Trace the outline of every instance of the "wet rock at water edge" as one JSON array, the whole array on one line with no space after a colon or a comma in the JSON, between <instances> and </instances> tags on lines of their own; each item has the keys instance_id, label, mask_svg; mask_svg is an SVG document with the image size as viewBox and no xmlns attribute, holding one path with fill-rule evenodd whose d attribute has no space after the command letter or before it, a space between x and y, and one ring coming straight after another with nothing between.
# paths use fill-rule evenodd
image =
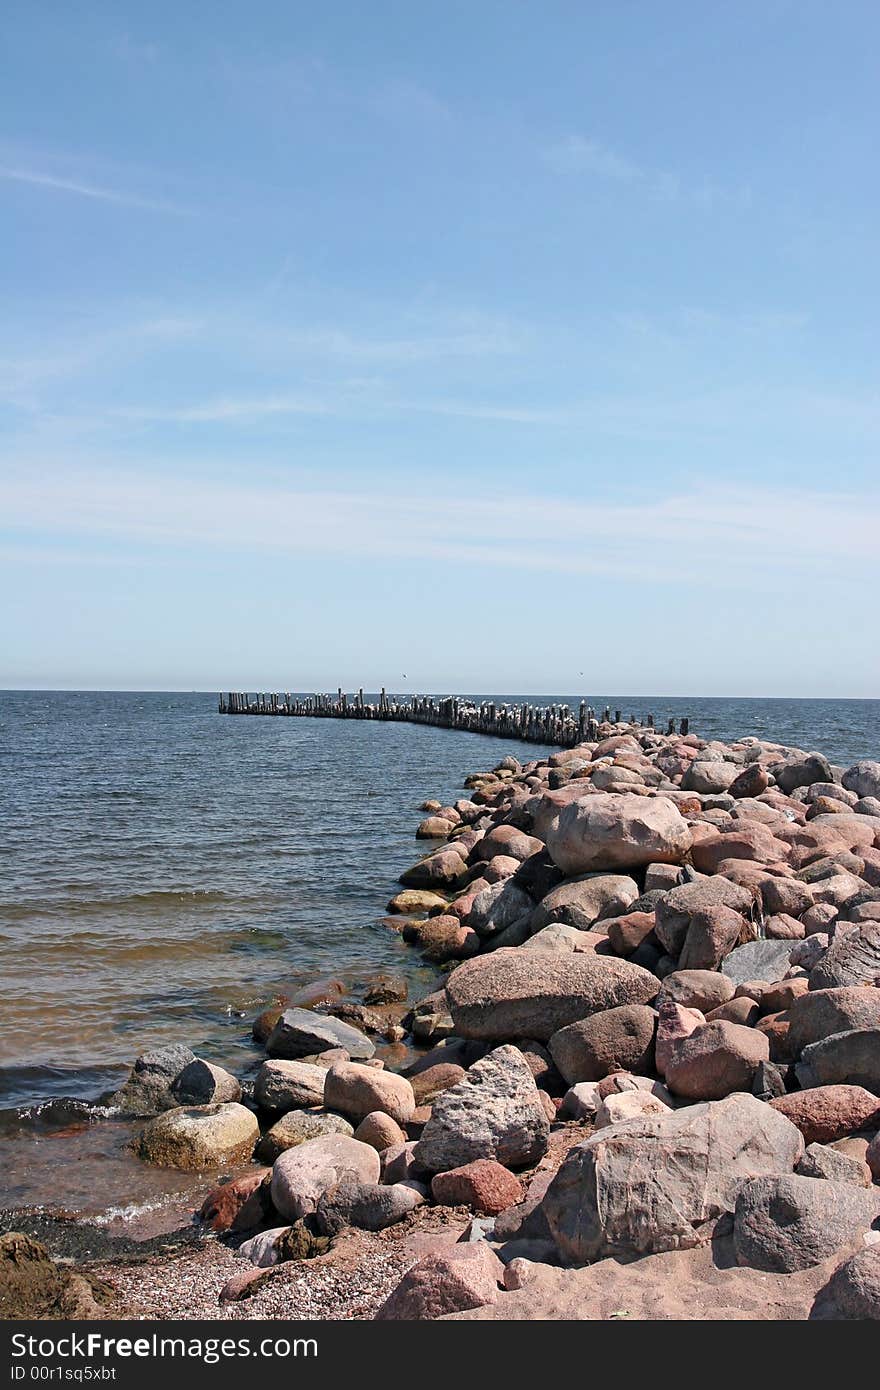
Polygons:
<instances>
[{"instance_id":1,"label":"wet rock at water edge","mask_svg":"<svg viewBox=\"0 0 880 1390\"><path fill-rule=\"evenodd\" d=\"M288 1059L296 1059L314 1055L335 1048L344 1048L354 1059L370 1059L375 1053L375 1045L359 1030L331 1016L321 1016L309 1010L295 1008L284 1011L266 1043L266 1049L270 1056Z\"/></svg>"},{"instance_id":2,"label":"wet rock at water edge","mask_svg":"<svg viewBox=\"0 0 880 1390\"><path fill-rule=\"evenodd\" d=\"M159 1166L189 1171L244 1162L252 1157L255 1145L259 1138L259 1126L253 1113L240 1104L232 1102L198 1107L182 1107L164 1113L149 1121L132 1143L133 1150L141 1159Z\"/></svg>"}]
</instances>

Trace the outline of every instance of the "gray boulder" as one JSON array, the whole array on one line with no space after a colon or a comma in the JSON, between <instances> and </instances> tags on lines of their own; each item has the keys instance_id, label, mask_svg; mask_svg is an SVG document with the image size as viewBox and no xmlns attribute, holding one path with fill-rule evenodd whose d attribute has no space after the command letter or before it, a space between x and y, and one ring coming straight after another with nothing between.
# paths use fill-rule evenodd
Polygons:
<instances>
[{"instance_id":1,"label":"gray boulder","mask_svg":"<svg viewBox=\"0 0 880 1390\"><path fill-rule=\"evenodd\" d=\"M796 1171L801 1176L823 1179L839 1183L847 1183L862 1187L868 1187L871 1183L871 1173L867 1164L853 1155L839 1151L825 1144L815 1142L808 1145Z\"/></svg>"},{"instance_id":2,"label":"gray boulder","mask_svg":"<svg viewBox=\"0 0 880 1390\"><path fill-rule=\"evenodd\" d=\"M822 1085L848 1084L862 1087L880 1096L880 1027L838 1033L804 1048L797 1069L797 1075L804 1089Z\"/></svg>"},{"instance_id":3,"label":"gray boulder","mask_svg":"<svg viewBox=\"0 0 880 1390\"><path fill-rule=\"evenodd\" d=\"M738 985L754 980L774 983L783 979L790 968L790 955L794 944L792 940L760 939L735 948L722 963L721 972Z\"/></svg>"},{"instance_id":4,"label":"gray boulder","mask_svg":"<svg viewBox=\"0 0 880 1390\"><path fill-rule=\"evenodd\" d=\"M323 1194L347 1177L359 1182L374 1183L379 1181L381 1165L378 1153L371 1147L345 1135L333 1134L310 1140L289 1149L277 1158L272 1168L271 1189L272 1203L281 1216L288 1221L296 1221L312 1212Z\"/></svg>"},{"instance_id":5,"label":"gray boulder","mask_svg":"<svg viewBox=\"0 0 880 1390\"><path fill-rule=\"evenodd\" d=\"M534 910L531 920L532 931L538 931L552 923L564 924L580 930L589 930L599 918L613 917L625 913L639 895L638 884L628 875L590 874L567 880L547 894Z\"/></svg>"},{"instance_id":6,"label":"gray boulder","mask_svg":"<svg viewBox=\"0 0 880 1390\"><path fill-rule=\"evenodd\" d=\"M477 1159L494 1159L506 1167L525 1167L537 1162L546 1150L549 1137L549 1123L532 1074L521 1052L515 1047L508 1045L497 1048L472 1066L462 1081L439 1094L433 1101L432 1111L414 1151L415 1163L433 1174L463 1166Z\"/></svg>"},{"instance_id":7,"label":"gray boulder","mask_svg":"<svg viewBox=\"0 0 880 1390\"><path fill-rule=\"evenodd\" d=\"M851 986L828 989L813 989L795 998L789 1007L789 1043L796 1056L806 1047L836 1034L869 1028L880 1029L880 989L864 986Z\"/></svg>"},{"instance_id":8,"label":"gray boulder","mask_svg":"<svg viewBox=\"0 0 880 1390\"><path fill-rule=\"evenodd\" d=\"M880 1245L875 1244L854 1254L836 1270L827 1284L819 1291L810 1314L810 1320L880 1320Z\"/></svg>"},{"instance_id":9,"label":"gray boulder","mask_svg":"<svg viewBox=\"0 0 880 1390\"><path fill-rule=\"evenodd\" d=\"M257 1073L254 1085L254 1100L259 1107L272 1113L284 1113L291 1110L310 1107L320 1107L323 1103L327 1068L303 1061L277 1059L263 1063Z\"/></svg>"},{"instance_id":10,"label":"gray boulder","mask_svg":"<svg viewBox=\"0 0 880 1390\"><path fill-rule=\"evenodd\" d=\"M570 1151L549 1188L541 1206L564 1263L582 1265L607 1256L629 1256L697 1246L710 1239L716 1218L732 1210L742 1185L759 1174L790 1173L804 1151L802 1135L790 1121L751 1095L737 1093L719 1101L690 1106L662 1116L646 1116L609 1126Z\"/></svg>"},{"instance_id":11,"label":"gray boulder","mask_svg":"<svg viewBox=\"0 0 880 1390\"><path fill-rule=\"evenodd\" d=\"M847 931L845 935L836 935L821 959L814 967L810 975L810 990L823 990L837 987L862 985L873 986L876 981L880 981L880 921L869 920L858 925L855 931Z\"/></svg>"},{"instance_id":12,"label":"gray boulder","mask_svg":"<svg viewBox=\"0 0 880 1390\"><path fill-rule=\"evenodd\" d=\"M196 1058L178 1074L172 1083L172 1092L179 1105L200 1105L238 1101L241 1097L241 1087L236 1078L223 1068Z\"/></svg>"},{"instance_id":13,"label":"gray boulder","mask_svg":"<svg viewBox=\"0 0 880 1390\"><path fill-rule=\"evenodd\" d=\"M880 798L880 762L869 760L860 760L850 767L842 776L842 784L845 789L854 793L859 798Z\"/></svg>"},{"instance_id":14,"label":"gray boulder","mask_svg":"<svg viewBox=\"0 0 880 1390\"><path fill-rule=\"evenodd\" d=\"M372 1231L378 1231L398 1223L425 1201L425 1193L414 1183L404 1182L387 1185L355 1181L346 1179L320 1196L312 1219L319 1234L332 1237L349 1227Z\"/></svg>"},{"instance_id":15,"label":"gray boulder","mask_svg":"<svg viewBox=\"0 0 880 1390\"><path fill-rule=\"evenodd\" d=\"M125 1084L111 1098L110 1104L127 1114L140 1117L152 1116L178 1106L180 1102L174 1094L172 1088L175 1079L191 1064L197 1060L194 1053L186 1046L172 1045L167 1047L151 1050L138 1057Z\"/></svg>"},{"instance_id":16,"label":"gray boulder","mask_svg":"<svg viewBox=\"0 0 880 1390\"><path fill-rule=\"evenodd\" d=\"M373 1043L357 1029L331 1016L321 1016L307 1009L293 1008L284 1011L267 1040L266 1049L271 1057L296 1059L343 1047L354 1059L368 1059L376 1053Z\"/></svg>"},{"instance_id":17,"label":"gray boulder","mask_svg":"<svg viewBox=\"0 0 880 1390\"><path fill-rule=\"evenodd\" d=\"M823 755L814 752L798 757L793 757L771 767L771 771L780 790L789 796L796 788L816 783L832 783L834 779L832 766Z\"/></svg>"},{"instance_id":18,"label":"gray boulder","mask_svg":"<svg viewBox=\"0 0 880 1390\"><path fill-rule=\"evenodd\" d=\"M768 1272L790 1273L816 1265L858 1242L880 1215L880 1194L849 1184L791 1174L759 1177L745 1184L738 1196L734 1213L733 1239L737 1263Z\"/></svg>"},{"instance_id":19,"label":"gray boulder","mask_svg":"<svg viewBox=\"0 0 880 1390\"><path fill-rule=\"evenodd\" d=\"M479 892L467 917L467 925L481 937L490 937L512 926L522 918L531 916L534 905L528 894L509 878L493 884Z\"/></svg>"}]
</instances>

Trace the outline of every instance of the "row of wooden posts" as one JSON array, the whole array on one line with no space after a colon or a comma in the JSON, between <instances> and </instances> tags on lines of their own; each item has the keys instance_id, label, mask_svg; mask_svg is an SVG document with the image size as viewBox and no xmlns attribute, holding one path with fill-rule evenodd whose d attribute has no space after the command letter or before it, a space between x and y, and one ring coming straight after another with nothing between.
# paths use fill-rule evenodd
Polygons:
<instances>
[{"instance_id":1,"label":"row of wooden posts","mask_svg":"<svg viewBox=\"0 0 880 1390\"><path fill-rule=\"evenodd\" d=\"M600 723L621 725L621 711L606 707L599 717L586 701L581 701L576 711L566 703L539 707L526 703L516 705L485 700L478 704L466 698L455 696L439 698L433 696L389 697L384 687L376 703L365 703L363 688L351 696L339 688L334 698L327 694L293 696L288 692L251 694L236 692L220 694L219 713L226 714L307 717L406 722L467 731L531 742L569 747L597 737ZM631 714L628 723L637 728L655 728L655 716L650 712L643 721ZM678 725L682 735L688 734L689 720L683 717ZM667 734L676 733L676 719L667 720Z\"/></svg>"}]
</instances>

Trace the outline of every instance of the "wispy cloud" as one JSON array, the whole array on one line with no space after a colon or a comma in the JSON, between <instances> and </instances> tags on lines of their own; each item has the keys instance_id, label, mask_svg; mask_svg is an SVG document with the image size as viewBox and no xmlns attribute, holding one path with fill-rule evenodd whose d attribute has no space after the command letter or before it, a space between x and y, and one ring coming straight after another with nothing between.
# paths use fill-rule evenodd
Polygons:
<instances>
[{"instance_id":1,"label":"wispy cloud","mask_svg":"<svg viewBox=\"0 0 880 1390\"><path fill-rule=\"evenodd\" d=\"M56 192L65 193L84 198L142 210L188 216L190 209L166 200L150 198L126 191L44 172L40 170L6 165L0 165L0 180L19 183Z\"/></svg>"},{"instance_id":2,"label":"wispy cloud","mask_svg":"<svg viewBox=\"0 0 880 1390\"><path fill-rule=\"evenodd\" d=\"M708 209L718 205L745 208L751 203L751 193L747 187L727 187L707 178L699 181L686 180L676 173L646 166L626 156L599 140L589 136L570 134L543 149L543 156L546 162L560 174L592 176L640 189L656 199L673 201L681 199Z\"/></svg>"},{"instance_id":3,"label":"wispy cloud","mask_svg":"<svg viewBox=\"0 0 880 1390\"><path fill-rule=\"evenodd\" d=\"M201 547L235 553L269 549L284 553L379 557L389 555L451 561L489 569L599 575L658 583L740 584L760 588L771 574L811 580L872 567L880 515L880 498L860 495L730 488L681 490L656 498L589 502L564 497L488 492L462 495L399 489L384 493L354 489L312 490L264 479L235 482L213 480L210 486L187 478L86 470L31 469L0 481L0 508L8 537L21 540L31 533L42 554L49 534L66 544L88 538L130 554L132 546Z\"/></svg>"}]
</instances>

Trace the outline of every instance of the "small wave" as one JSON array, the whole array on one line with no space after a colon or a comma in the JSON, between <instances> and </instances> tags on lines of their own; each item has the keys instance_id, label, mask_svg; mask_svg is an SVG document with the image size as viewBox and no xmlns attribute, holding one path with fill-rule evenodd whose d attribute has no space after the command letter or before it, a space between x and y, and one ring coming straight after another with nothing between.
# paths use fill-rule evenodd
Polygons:
<instances>
[{"instance_id":1,"label":"small wave","mask_svg":"<svg viewBox=\"0 0 880 1390\"><path fill-rule=\"evenodd\" d=\"M105 1227L119 1221L129 1223L138 1218L174 1205L179 1206L181 1201L180 1193L165 1193L156 1197L139 1201L134 1201L121 1205L108 1207L103 1212L88 1215L88 1224L101 1227Z\"/></svg>"}]
</instances>

